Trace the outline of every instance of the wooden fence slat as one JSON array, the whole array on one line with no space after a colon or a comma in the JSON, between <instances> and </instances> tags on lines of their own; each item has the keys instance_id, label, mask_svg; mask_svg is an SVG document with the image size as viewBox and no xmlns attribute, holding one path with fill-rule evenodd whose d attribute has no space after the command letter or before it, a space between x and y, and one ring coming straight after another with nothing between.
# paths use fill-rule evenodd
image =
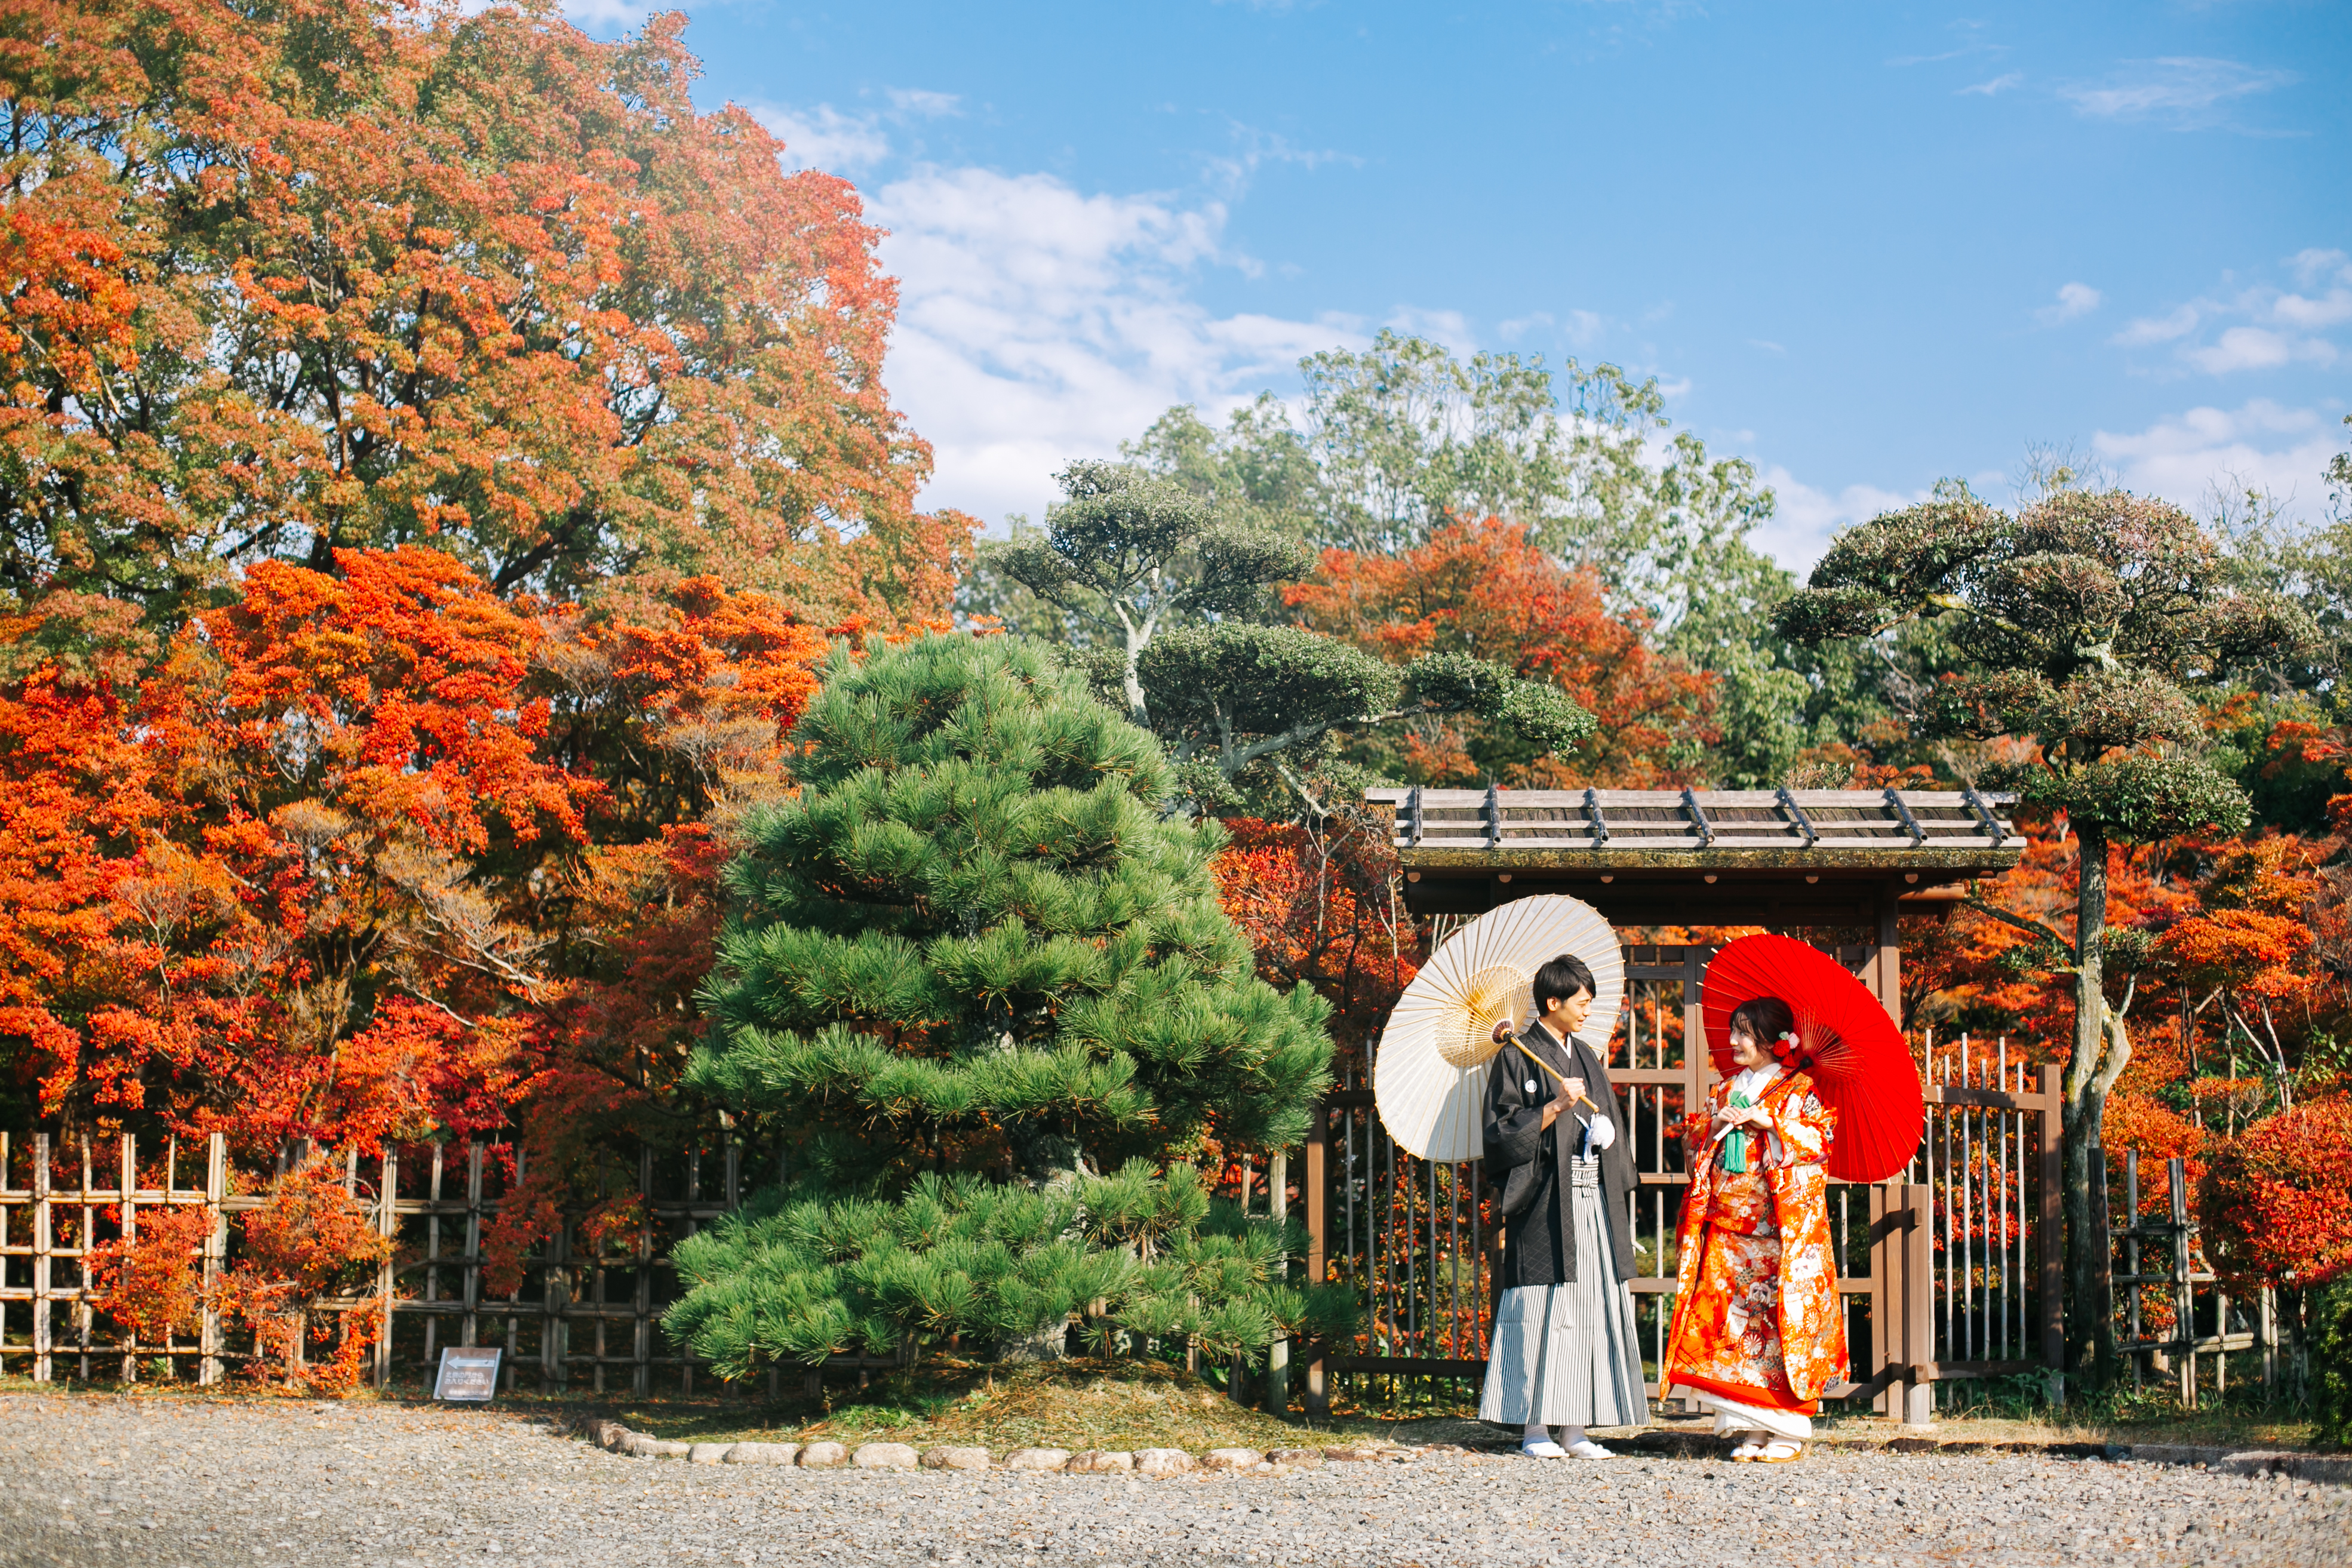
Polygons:
<instances>
[{"instance_id":1,"label":"wooden fence slat","mask_svg":"<svg viewBox=\"0 0 2352 1568\"><path fill-rule=\"evenodd\" d=\"M33 1197L33 1226L32 1333L33 1381L43 1384L51 1381L50 1257L51 1238L50 1186L50 1139L47 1133L36 1134L31 1187Z\"/></svg>"},{"instance_id":2,"label":"wooden fence slat","mask_svg":"<svg viewBox=\"0 0 2352 1568\"><path fill-rule=\"evenodd\" d=\"M396 1247L398 1160L396 1151L388 1144L383 1152L380 1167L377 1214L377 1231L390 1245L378 1274L378 1294L383 1303L379 1335L374 1348L373 1382L379 1390L388 1388L392 1375L394 1352L393 1310L396 1287L395 1260L392 1254Z\"/></svg>"},{"instance_id":3,"label":"wooden fence slat","mask_svg":"<svg viewBox=\"0 0 2352 1568\"><path fill-rule=\"evenodd\" d=\"M121 1195L121 1237L126 1247L137 1241L135 1135L126 1132L121 1135L119 1192ZM121 1373L121 1380L126 1385L136 1381L137 1340L135 1333L126 1332L122 1350Z\"/></svg>"},{"instance_id":4,"label":"wooden fence slat","mask_svg":"<svg viewBox=\"0 0 2352 1568\"><path fill-rule=\"evenodd\" d=\"M208 1137L205 1194L215 1221L206 1232L203 1258L204 1302L200 1310L199 1384L206 1387L219 1384L226 1376L223 1331L215 1299L226 1252L226 1152L225 1133L215 1132Z\"/></svg>"}]
</instances>

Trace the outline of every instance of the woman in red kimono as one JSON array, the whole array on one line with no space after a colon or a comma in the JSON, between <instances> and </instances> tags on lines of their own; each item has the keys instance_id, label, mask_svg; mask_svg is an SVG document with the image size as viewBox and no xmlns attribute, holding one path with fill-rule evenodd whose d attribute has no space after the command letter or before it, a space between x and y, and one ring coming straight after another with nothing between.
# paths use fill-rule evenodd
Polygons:
<instances>
[{"instance_id":1,"label":"woman in red kimono","mask_svg":"<svg viewBox=\"0 0 2352 1568\"><path fill-rule=\"evenodd\" d=\"M1686 1390L1717 1411L1717 1433L1734 1436L1733 1460L1784 1463L1801 1458L1823 1390L1847 1375L1846 1341L1828 1226L1825 1163L1834 1131L1835 1113L1822 1102L1810 1078L1785 1061L1797 1041L1791 1010L1776 997L1746 1002L1730 1017L1728 1035L1736 1075L1713 1086L1705 1114L1685 1123L1690 1179L1680 1222L1676 1305L1660 1377L1662 1400L1670 1386Z\"/></svg>"}]
</instances>

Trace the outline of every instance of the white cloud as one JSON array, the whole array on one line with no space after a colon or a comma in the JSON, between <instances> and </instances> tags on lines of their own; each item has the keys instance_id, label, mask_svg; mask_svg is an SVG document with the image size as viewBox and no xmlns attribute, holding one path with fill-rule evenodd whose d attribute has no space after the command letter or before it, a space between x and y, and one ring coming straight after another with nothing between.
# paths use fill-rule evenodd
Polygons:
<instances>
[{"instance_id":1,"label":"white cloud","mask_svg":"<svg viewBox=\"0 0 2352 1568\"><path fill-rule=\"evenodd\" d=\"M561 8L564 17L585 30L599 30L635 27L664 6L622 0L562 0Z\"/></svg>"},{"instance_id":2,"label":"white cloud","mask_svg":"<svg viewBox=\"0 0 2352 1568\"><path fill-rule=\"evenodd\" d=\"M2303 287L2310 287L2330 274L2352 282L2352 258L2341 249L2307 247L2290 258L2288 264Z\"/></svg>"},{"instance_id":3,"label":"white cloud","mask_svg":"<svg viewBox=\"0 0 2352 1568\"><path fill-rule=\"evenodd\" d=\"M1187 205L1162 195L1087 195L1051 176L922 167L870 193L869 214L890 232L880 247L883 265L900 280L900 312L885 374L895 400L935 448L936 468L923 504L963 508L992 522L1012 510L1036 515L1055 493L1050 476L1073 457L1109 457L1173 404L1192 402L1213 417L1288 374L1304 353L1365 341L1360 323L1334 316L1308 322L1251 313L1216 316L1192 298L1192 282L1200 267L1223 264L1222 205Z\"/></svg>"},{"instance_id":4,"label":"white cloud","mask_svg":"<svg viewBox=\"0 0 2352 1568\"><path fill-rule=\"evenodd\" d=\"M1539 329L1549 329L1573 348L1587 351L1598 343L1612 325L1607 317L1588 310L1571 309L1559 315L1543 310L1498 322L1496 331L1507 342L1522 340Z\"/></svg>"},{"instance_id":5,"label":"white cloud","mask_svg":"<svg viewBox=\"0 0 2352 1568\"><path fill-rule=\"evenodd\" d=\"M793 169L818 168L834 174L851 174L872 169L896 154L920 155L920 147L902 147L893 139L893 128L907 132L921 121L961 114L961 100L957 95L923 89L891 88L884 90L890 108L880 111L845 112L827 103L806 110L760 104L751 106L754 117L786 143L784 164Z\"/></svg>"},{"instance_id":6,"label":"white cloud","mask_svg":"<svg viewBox=\"0 0 2352 1568\"><path fill-rule=\"evenodd\" d=\"M2075 280L2065 284L2057 290L2057 303L2036 310L2036 319L2045 325L2054 325L2081 317L2096 310L2102 302L2103 295L2099 289Z\"/></svg>"},{"instance_id":7,"label":"white cloud","mask_svg":"<svg viewBox=\"0 0 2352 1568\"><path fill-rule=\"evenodd\" d=\"M2213 344L2183 350L2182 357L2198 368L2215 375L2241 370L2275 369L2298 361L2332 365L2338 353L2326 339L2294 337L2260 328L2240 326L2225 330Z\"/></svg>"},{"instance_id":8,"label":"white cloud","mask_svg":"<svg viewBox=\"0 0 2352 1568\"><path fill-rule=\"evenodd\" d=\"M1310 173L1326 164L1341 163L1361 167L1361 158L1330 150L1313 150L1296 147L1281 135L1234 121L1229 127L1234 147L1232 153L1205 158L1203 167L1212 186L1230 200L1245 192L1261 168L1268 164L1292 164Z\"/></svg>"},{"instance_id":9,"label":"white cloud","mask_svg":"<svg viewBox=\"0 0 2352 1568\"><path fill-rule=\"evenodd\" d=\"M888 89L887 95L893 106L903 113L928 118L935 118L961 114L961 99L959 95L921 89Z\"/></svg>"},{"instance_id":10,"label":"white cloud","mask_svg":"<svg viewBox=\"0 0 2352 1568\"><path fill-rule=\"evenodd\" d=\"M2024 80L2023 73L2010 72L1987 80L1957 89L1955 95L1979 95L1991 97L2020 85Z\"/></svg>"},{"instance_id":11,"label":"white cloud","mask_svg":"<svg viewBox=\"0 0 2352 1568\"><path fill-rule=\"evenodd\" d=\"M1766 466L1762 477L1775 492L1777 503L1773 517L1755 531L1754 542L1803 580L1838 531L1928 499L1925 489L1906 494L1864 484L1850 484L1832 493L1804 483L1783 466Z\"/></svg>"},{"instance_id":12,"label":"white cloud","mask_svg":"<svg viewBox=\"0 0 2352 1568\"><path fill-rule=\"evenodd\" d=\"M875 115L845 115L827 104L804 111L768 106L753 107L752 115L786 145L782 162L794 169L819 168L830 173L848 174L872 166L890 155L891 141Z\"/></svg>"},{"instance_id":13,"label":"white cloud","mask_svg":"<svg viewBox=\"0 0 2352 1568\"><path fill-rule=\"evenodd\" d=\"M1456 356L1465 358L1477 352L1480 346L1467 318L1462 311L1448 310L1425 310L1410 306L1399 306L1381 323L1397 331L1426 338L1440 343Z\"/></svg>"},{"instance_id":14,"label":"white cloud","mask_svg":"<svg viewBox=\"0 0 2352 1568\"><path fill-rule=\"evenodd\" d=\"M2314 300L2292 293L2280 296L2270 308L2273 319L2286 325L2314 330L2352 321L2352 289L2336 288L2321 299Z\"/></svg>"},{"instance_id":15,"label":"white cloud","mask_svg":"<svg viewBox=\"0 0 2352 1568\"><path fill-rule=\"evenodd\" d=\"M2164 497L2190 509L2200 507L2214 486L2259 487L2290 501L2290 513L2309 517L2325 489L2321 475L2331 457L2340 449L2335 418L2314 408L2290 408L2267 399L2254 399L2231 411L2205 405L2163 418L2139 433L2096 432L2092 442L2096 456L2116 468L2120 484L2137 492Z\"/></svg>"},{"instance_id":16,"label":"white cloud","mask_svg":"<svg viewBox=\"0 0 2352 1568\"><path fill-rule=\"evenodd\" d=\"M2352 321L2352 260L2343 251L2313 247L2287 258L2284 265L2305 292L2291 292L2267 281L2235 287L2220 297L2202 297L2179 304L2162 315L2137 318L2108 341L2126 348L2176 342L2173 358L2193 369L2210 374L2276 370L2297 364L2332 366L2344 357L2344 350L2321 333ZM2207 325L2222 328L2210 341L2187 341Z\"/></svg>"},{"instance_id":17,"label":"white cloud","mask_svg":"<svg viewBox=\"0 0 2352 1568\"><path fill-rule=\"evenodd\" d=\"M2228 104L2295 81L2293 72L2263 69L2238 61L2204 58L2177 57L2126 62L2126 72L2106 85L2070 84L2057 90L2084 116L2129 121L2161 121L2179 129L2202 128L2219 123Z\"/></svg>"},{"instance_id":18,"label":"white cloud","mask_svg":"<svg viewBox=\"0 0 2352 1568\"><path fill-rule=\"evenodd\" d=\"M2176 340L2195 330L2200 319L2200 310L2194 305L2183 305L2161 317L2135 319L2110 341L2119 346L2138 346Z\"/></svg>"}]
</instances>

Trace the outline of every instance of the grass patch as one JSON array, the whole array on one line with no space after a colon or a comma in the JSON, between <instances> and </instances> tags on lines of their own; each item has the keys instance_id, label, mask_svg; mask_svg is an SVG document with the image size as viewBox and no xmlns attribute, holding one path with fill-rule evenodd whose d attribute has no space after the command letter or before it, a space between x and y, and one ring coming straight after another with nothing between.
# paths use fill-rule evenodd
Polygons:
<instances>
[{"instance_id":1,"label":"grass patch","mask_svg":"<svg viewBox=\"0 0 2352 1568\"><path fill-rule=\"evenodd\" d=\"M882 1441L978 1446L1000 1452L1024 1447L1122 1449L1165 1446L1196 1451L1219 1447L1281 1447L1393 1435L1400 1423L1346 1417L1315 1421L1243 1408L1209 1383L1173 1365L1146 1361L1089 1358L994 1367L935 1356L912 1368L876 1377L865 1392L832 1391L827 1408L812 1408L795 1400L749 1407L740 1402L690 1412L673 1401L636 1401L614 1407L614 1415L633 1428L679 1440Z\"/></svg>"},{"instance_id":2,"label":"grass patch","mask_svg":"<svg viewBox=\"0 0 2352 1568\"><path fill-rule=\"evenodd\" d=\"M484 1415L560 1419L575 1426L592 1416L606 1416L658 1437L695 1441L879 1441L985 1447L999 1454L1022 1447L1108 1449L1314 1447L1349 1442L1505 1444L1512 1436L1468 1418L1468 1405L1447 1399L1353 1402L1376 1389L1342 1389L1339 1410L1329 1418L1276 1415L1236 1405L1214 1384L1171 1363L1128 1359L1079 1359L997 1367L932 1355L912 1369L876 1375L865 1390L835 1385L820 1403L793 1393L773 1400L742 1391L639 1398L625 1394L502 1394ZM1975 1404L1940 1412L1933 1435L1945 1442L2162 1444L2314 1450L2315 1423L2294 1407L2263 1403L2258 1386L2192 1413L2174 1407L2164 1390L2117 1391L2098 1400L2054 1410L2018 1390L1990 1389ZM289 1405L310 1400L237 1384L204 1390L188 1382L36 1384L24 1375L0 1375L0 1394L49 1398L142 1398ZM1825 1438L1872 1441L1914 1435L1897 1422L1866 1412L1825 1414L1819 1428ZM480 1407L434 1406L424 1386L409 1382L383 1394L355 1392L351 1401L454 1410ZM1670 1430L1704 1431L1711 1421L1659 1421Z\"/></svg>"}]
</instances>

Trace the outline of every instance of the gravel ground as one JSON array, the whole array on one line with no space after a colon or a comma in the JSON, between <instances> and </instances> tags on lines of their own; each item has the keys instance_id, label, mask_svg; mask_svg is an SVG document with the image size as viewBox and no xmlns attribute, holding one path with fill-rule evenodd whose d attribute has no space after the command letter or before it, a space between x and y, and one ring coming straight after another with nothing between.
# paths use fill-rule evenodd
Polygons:
<instances>
[{"instance_id":1,"label":"gravel ground","mask_svg":"<svg viewBox=\"0 0 2352 1568\"><path fill-rule=\"evenodd\" d=\"M1797 1466L1761 1468L1711 1460L1621 1458L1603 1467L1434 1451L1415 1459L1262 1476L1130 1477L819 1471L623 1458L492 1413L401 1407L0 1397L0 1563L102 1568L266 1563L437 1564L497 1557L607 1568L687 1563L1061 1564L1345 1563L1353 1568L1643 1564L2072 1563L2328 1565L2352 1563L2352 1489L2142 1463L1823 1450Z\"/></svg>"}]
</instances>

